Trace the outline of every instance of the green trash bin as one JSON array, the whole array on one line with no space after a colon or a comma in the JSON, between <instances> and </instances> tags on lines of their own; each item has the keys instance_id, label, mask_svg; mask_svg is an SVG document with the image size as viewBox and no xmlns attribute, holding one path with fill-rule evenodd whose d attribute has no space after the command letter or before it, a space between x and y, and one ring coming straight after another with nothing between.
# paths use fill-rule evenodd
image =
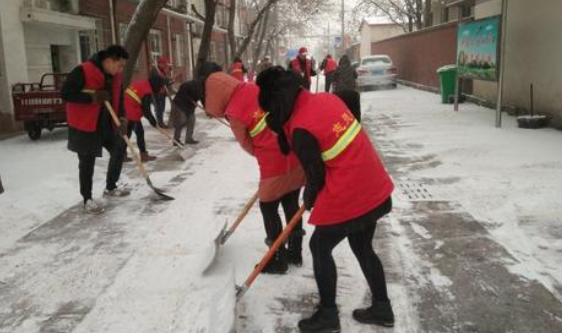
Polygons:
<instances>
[{"instance_id":1,"label":"green trash bin","mask_svg":"<svg viewBox=\"0 0 562 333\"><path fill-rule=\"evenodd\" d=\"M455 91L457 70L456 65L447 65L449 66L444 66L438 69L437 72L440 78L441 92L442 103L447 104L454 103L454 99Z\"/></svg>"}]
</instances>

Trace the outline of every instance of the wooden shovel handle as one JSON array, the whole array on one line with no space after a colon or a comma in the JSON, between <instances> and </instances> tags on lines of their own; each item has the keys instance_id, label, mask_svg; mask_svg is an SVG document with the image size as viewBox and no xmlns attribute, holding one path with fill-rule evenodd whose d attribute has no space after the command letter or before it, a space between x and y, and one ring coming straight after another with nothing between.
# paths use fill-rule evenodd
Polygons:
<instances>
[{"instance_id":1,"label":"wooden shovel handle","mask_svg":"<svg viewBox=\"0 0 562 333\"><path fill-rule=\"evenodd\" d=\"M184 146L183 144L179 142L175 139L172 136L169 132L159 126L157 126L157 129L172 142L174 143L181 148L185 147Z\"/></svg>"},{"instance_id":2,"label":"wooden shovel handle","mask_svg":"<svg viewBox=\"0 0 562 333\"><path fill-rule=\"evenodd\" d=\"M232 234L245 218L255 203L258 199L258 195L259 193L257 190L256 192L250 199L246 204L242 211L237 218L233 224L230 228L228 232L230 234Z\"/></svg>"},{"instance_id":3,"label":"wooden shovel handle","mask_svg":"<svg viewBox=\"0 0 562 333\"><path fill-rule=\"evenodd\" d=\"M127 135L121 134L121 136L126 143L132 156L136 163L144 179L148 181L148 174L146 169L139 156ZM118 117L110 103L106 100L105 105L117 127L120 128L121 126L121 122Z\"/></svg>"}]
</instances>

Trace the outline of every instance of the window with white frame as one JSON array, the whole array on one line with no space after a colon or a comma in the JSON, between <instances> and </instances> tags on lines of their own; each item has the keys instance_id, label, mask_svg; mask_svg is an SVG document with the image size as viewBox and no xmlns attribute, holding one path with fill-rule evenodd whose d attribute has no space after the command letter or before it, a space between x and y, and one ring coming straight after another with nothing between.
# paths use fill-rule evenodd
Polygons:
<instances>
[{"instance_id":1,"label":"window with white frame","mask_svg":"<svg viewBox=\"0 0 562 333\"><path fill-rule=\"evenodd\" d=\"M162 31L154 29L151 29L149 35L149 45L151 58L153 63L156 63L159 57L161 57L163 52L162 33Z\"/></svg>"},{"instance_id":2,"label":"window with white frame","mask_svg":"<svg viewBox=\"0 0 562 333\"><path fill-rule=\"evenodd\" d=\"M182 34L175 34L175 51L176 51L175 55L176 55L174 60L177 67L179 67L183 66L185 57L185 36Z\"/></svg>"}]
</instances>

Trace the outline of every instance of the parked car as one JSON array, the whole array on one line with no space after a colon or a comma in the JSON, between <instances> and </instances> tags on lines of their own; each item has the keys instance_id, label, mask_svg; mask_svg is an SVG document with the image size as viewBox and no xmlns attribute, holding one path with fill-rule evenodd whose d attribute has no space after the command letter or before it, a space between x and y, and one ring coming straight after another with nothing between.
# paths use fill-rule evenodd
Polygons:
<instances>
[{"instance_id":1,"label":"parked car","mask_svg":"<svg viewBox=\"0 0 562 333\"><path fill-rule=\"evenodd\" d=\"M357 80L357 85L360 91L365 91L372 88L385 87L397 88L396 80L397 76L397 70L391 59L388 55L372 55L361 58L360 64L357 70L358 77Z\"/></svg>"}]
</instances>

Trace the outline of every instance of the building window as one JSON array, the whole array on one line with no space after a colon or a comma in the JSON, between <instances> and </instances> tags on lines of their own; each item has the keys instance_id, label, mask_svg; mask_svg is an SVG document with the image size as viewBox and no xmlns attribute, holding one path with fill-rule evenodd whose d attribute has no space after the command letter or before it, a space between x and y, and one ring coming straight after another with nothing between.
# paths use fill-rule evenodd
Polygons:
<instances>
[{"instance_id":1,"label":"building window","mask_svg":"<svg viewBox=\"0 0 562 333\"><path fill-rule=\"evenodd\" d=\"M175 34L175 52L176 50L175 57L175 63L177 67L182 67L184 62L185 56L185 39L183 34Z\"/></svg>"},{"instance_id":2,"label":"building window","mask_svg":"<svg viewBox=\"0 0 562 333\"><path fill-rule=\"evenodd\" d=\"M460 7L461 13L461 18L465 18L473 16L472 15L472 9L473 7L469 5L464 5Z\"/></svg>"},{"instance_id":3,"label":"building window","mask_svg":"<svg viewBox=\"0 0 562 333\"><path fill-rule=\"evenodd\" d=\"M162 56L162 34L161 30L151 29L149 35L149 41L150 53L152 60L153 64L157 62L158 58Z\"/></svg>"},{"instance_id":4,"label":"building window","mask_svg":"<svg viewBox=\"0 0 562 333\"><path fill-rule=\"evenodd\" d=\"M124 44L127 31L129 24L127 23L120 23L119 26L119 40L121 44Z\"/></svg>"}]
</instances>

